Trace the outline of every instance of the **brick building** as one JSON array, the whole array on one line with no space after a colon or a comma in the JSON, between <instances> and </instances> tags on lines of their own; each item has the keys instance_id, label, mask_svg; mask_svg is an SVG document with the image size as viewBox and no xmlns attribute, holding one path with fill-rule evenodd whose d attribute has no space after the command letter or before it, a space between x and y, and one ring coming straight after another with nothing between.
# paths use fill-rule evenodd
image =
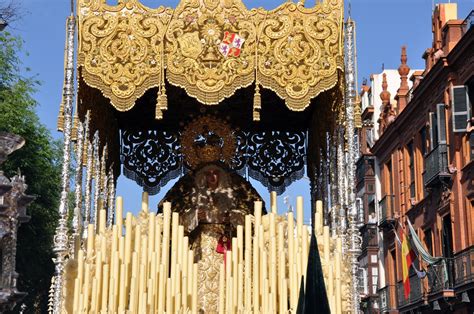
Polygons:
<instances>
[{"instance_id":1,"label":"brick building","mask_svg":"<svg viewBox=\"0 0 474 314\"><path fill-rule=\"evenodd\" d=\"M400 83L395 95L388 90L387 74L382 74L381 105L375 114L375 104L364 112L363 118L366 122L361 132L361 152L365 152L359 161L358 169L363 175L358 177L359 186L366 211L366 231L362 230L366 252L371 255L378 250L377 260L368 258L368 270L378 263L378 307L381 312L399 313L414 310L430 314L439 310L472 314L474 303L474 125L471 113L473 109L469 99L474 99L474 28L472 24L472 14L466 19L457 19L457 4L437 4L433 16L433 45L422 55L426 62L425 71L411 71L407 63L406 49L402 48L401 64L398 70ZM426 270L427 276L420 280L412 267L410 271L411 292L408 298L404 297L402 277L401 249L395 234L401 232L401 226L405 226L409 218L426 250L433 256L442 257L446 264L428 265L420 259L415 260L416 267ZM374 140L364 139L364 134L373 134ZM377 220L367 218L377 212ZM361 99L370 90L365 87ZM375 189L373 193L369 191L371 183ZM377 240L372 236L378 230ZM373 306L370 312L378 312Z\"/></svg>"},{"instance_id":2,"label":"brick building","mask_svg":"<svg viewBox=\"0 0 474 314\"><path fill-rule=\"evenodd\" d=\"M356 183L357 197L364 210L364 225L360 229L362 237L362 253L359 258L361 283L360 287L361 303L361 307L365 313L375 313L379 308L378 286L379 276L384 274L384 269L379 267L379 262L378 253L379 249L378 242L378 222L376 213L377 203L377 199L380 199L380 195L375 194L380 190L376 180L376 167L375 156L372 154L371 149L378 138L379 120L380 110L383 104L380 94L385 90L389 92L390 97L386 100L395 108L397 104L396 97L396 93L401 83L400 75L398 70L385 69L382 73L370 75L370 83L364 82L360 96L361 100L362 115L361 116L362 124L358 136L360 140L359 154L359 158L356 165ZM416 71L410 70L408 75L413 75ZM409 87L411 88L413 82L409 81Z\"/></svg>"}]
</instances>

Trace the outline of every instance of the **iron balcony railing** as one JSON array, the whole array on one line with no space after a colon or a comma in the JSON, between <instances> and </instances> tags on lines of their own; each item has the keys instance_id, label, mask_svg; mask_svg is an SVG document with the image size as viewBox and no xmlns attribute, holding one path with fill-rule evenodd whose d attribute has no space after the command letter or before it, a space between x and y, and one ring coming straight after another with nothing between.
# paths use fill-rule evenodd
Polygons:
<instances>
[{"instance_id":1,"label":"iron balcony railing","mask_svg":"<svg viewBox=\"0 0 474 314\"><path fill-rule=\"evenodd\" d=\"M384 313L397 308L397 304L392 304L391 300L391 296L395 293L395 286L393 285L388 285L379 290L379 295L380 313Z\"/></svg>"},{"instance_id":2,"label":"iron balcony railing","mask_svg":"<svg viewBox=\"0 0 474 314\"><path fill-rule=\"evenodd\" d=\"M436 294L448 290L453 290L454 287L453 282L453 260L445 260L445 263L438 263L434 265L428 266L427 270L427 274L429 286L429 294Z\"/></svg>"},{"instance_id":3,"label":"iron balcony railing","mask_svg":"<svg viewBox=\"0 0 474 314\"><path fill-rule=\"evenodd\" d=\"M398 304L399 308L415 304L422 300L423 298L422 282L420 278L415 274L414 274L409 277L410 285L410 292L408 298L405 298L405 294L404 285L403 281L400 281L397 286L397 294Z\"/></svg>"},{"instance_id":4,"label":"iron balcony railing","mask_svg":"<svg viewBox=\"0 0 474 314\"><path fill-rule=\"evenodd\" d=\"M379 221L379 226L382 226L392 220L393 220L394 206L394 195L386 195L380 200L379 205L380 212Z\"/></svg>"},{"instance_id":5,"label":"iron balcony railing","mask_svg":"<svg viewBox=\"0 0 474 314\"><path fill-rule=\"evenodd\" d=\"M425 156L425 172L423 175L424 186L429 186L436 182L440 176L449 176L448 169L448 159L447 155L448 151L448 146L445 144L440 144Z\"/></svg>"},{"instance_id":6,"label":"iron balcony railing","mask_svg":"<svg viewBox=\"0 0 474 314\"><path fill-rule=\"evenodd\" d=\"M455 256L454 261L454 276L455 288L458 288L464 285L474 282L474 247L470 247L469 249L460 253Z\"/></svg>"}]
</instances>

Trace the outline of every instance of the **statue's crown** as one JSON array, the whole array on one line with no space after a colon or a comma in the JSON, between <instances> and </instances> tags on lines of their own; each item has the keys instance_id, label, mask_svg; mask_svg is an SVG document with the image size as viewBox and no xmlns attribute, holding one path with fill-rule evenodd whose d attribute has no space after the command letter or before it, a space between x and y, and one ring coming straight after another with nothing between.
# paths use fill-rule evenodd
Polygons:
<instances>
[{"instance_id":1,"label":"statue's crown","mask_svg":"<svg viewBox=\"0 0 474 314\"><path fill-rule=\"evenodd\" d=\"M219 161L229 164L235 153L236 142L233 131L229 125L222 120L209 116L202 116L191 122L184 130L181 141L182 151L185 159L187 163L191 168L195 168L202 164Z\"/></svg>"}]
</instances>

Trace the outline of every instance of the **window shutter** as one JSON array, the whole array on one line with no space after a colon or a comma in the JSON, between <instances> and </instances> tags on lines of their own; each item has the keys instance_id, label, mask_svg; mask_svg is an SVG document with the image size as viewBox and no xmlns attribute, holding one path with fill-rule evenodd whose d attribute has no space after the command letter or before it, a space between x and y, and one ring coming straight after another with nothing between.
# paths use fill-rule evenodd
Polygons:
<instances>
[{"instance_id":1,"label":"window shutter","mask_svg":"<svg viewBox=\"0 0 474 314\"><path fill-rule=\"evenodd\" d=\"M464 86L453 86L451 92L452 105L453 119L453 132L465 132L466 130L467 122L469 118L469 100L467 88Z\"/></svg>"},{"instance_id":2,"label":"window shutter","mask_svg":"<svg viewBox=\"0 0 474 314\"><path fill-rule=\"evenodd\" d=\"M437 107L437 119L438 139L438 143L435 144L446 144L446 116L445 105L443 104L438 104Z\"/></svg>"}]
</instances>

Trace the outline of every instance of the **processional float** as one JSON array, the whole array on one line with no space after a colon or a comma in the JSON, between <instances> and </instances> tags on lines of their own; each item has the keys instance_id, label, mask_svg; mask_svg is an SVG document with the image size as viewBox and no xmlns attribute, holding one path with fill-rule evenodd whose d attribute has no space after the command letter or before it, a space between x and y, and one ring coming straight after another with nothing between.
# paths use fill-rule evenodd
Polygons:
<instances>
[{"instance_id":1,"label":"processional float","mask_svg":"<svg viewBox=\"0 0 474 314\"><path fill-rule=\"evenodd\" d=\"M64 152L60 217L54 240L55 270L50 292L50 312L57 313L270 313L329 311L336 313L358 313L357 263L360 241L354 191L354 164L357 148L354 128L357 116L355 77L354 23L350 20L343 24L343 0L324 0L310 8L301 3L286 2L274 10L247 9L240 0L182 0L176 8L149 8L134 0L119 0L116 5L108 5L105 0L78 0L76 13L67 18L64 89L57 125L64 134ZM276 197L290 184L306 174L310 181L312 226L303 225L303 200L297 197L296 216L292 209L283 215L277 214ZM115 197L116 178L122 173L143 187L141 211L136 215L124 213L122 196ZM259 181L272 192L268 212L259 194L247 180L248 176ZM149 204L148 194L156 194L168 181L180 177L159 204ZM69 194L74 194L74 204L69 204Z\"/></svg>"}]
</instances>

